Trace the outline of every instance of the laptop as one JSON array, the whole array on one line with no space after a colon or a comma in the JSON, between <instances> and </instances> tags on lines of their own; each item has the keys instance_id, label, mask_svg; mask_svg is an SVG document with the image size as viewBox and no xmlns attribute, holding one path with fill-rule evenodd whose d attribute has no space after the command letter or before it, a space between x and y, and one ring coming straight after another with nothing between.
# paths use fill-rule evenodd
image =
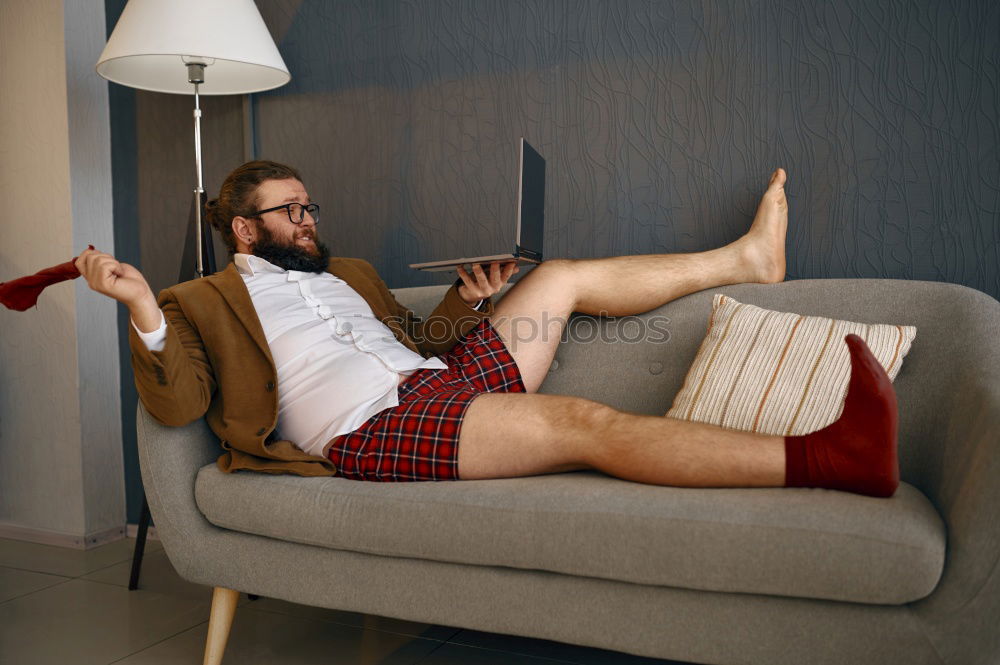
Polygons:
<instances>
[{"instance_id":1,"label":"laptop","mask_svg":"<svg viewBox=\"0 0 1000 665\"><path fill-rule=\"evenodd\" d=\"M512 251L485 256L469 257L422 263L410 264L411 268L432 272L437 271L454 271L458 265L467 266L478 263L487 264L494 261L503 262L516 261L520 264L537 264L542 262L542 246L544 234L545 161L537 151L521 137L520 142L520 164L518 182L518 192L517 215Z\"/></svg>"}]
</instances>

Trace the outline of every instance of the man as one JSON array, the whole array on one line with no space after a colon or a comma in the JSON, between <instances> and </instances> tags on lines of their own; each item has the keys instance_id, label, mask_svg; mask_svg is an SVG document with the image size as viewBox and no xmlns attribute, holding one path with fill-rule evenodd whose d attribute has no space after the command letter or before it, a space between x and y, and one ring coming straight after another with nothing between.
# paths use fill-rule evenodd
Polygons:
<instances>
[{"instance_id":1,"label":"man","mask_svg":"<svg viewBox=\"0 0 1000 665\"><path fill-rule=\"evenodd\" d=\"M459 271L460 279L426 321L419 321L395 300L369 263L355 259L332 259L316 233L319 212L294 168L259 160L232 172L206 212L229 246L234 262L217 275L167 288L156 300L140 272L108 255L88 249L76 264L93 289L125 303L133 317L130 341L138 391L147 411L166 425L181 425L204 416L227 452L218 461L225 471L244 469L391 481L500 478L590 469L642 483L698 487L815 486L890 497L898 484L895 395L887 376L859 337L847 337L853 372L843 416L829 427L804 437L763 436L671 419L631 414L582 398L538 394L570 313L629 315L648 311L680 296L720 285L747 282L775 283L784 280L787 213L784 170L774 171L748 233L731 244L703 253L546 261L520 280L495 307L489 302L516 270L513 264ZM516 325L527 320L544 329L527 341L517 336Z\"/></svg>"}]
</instances>

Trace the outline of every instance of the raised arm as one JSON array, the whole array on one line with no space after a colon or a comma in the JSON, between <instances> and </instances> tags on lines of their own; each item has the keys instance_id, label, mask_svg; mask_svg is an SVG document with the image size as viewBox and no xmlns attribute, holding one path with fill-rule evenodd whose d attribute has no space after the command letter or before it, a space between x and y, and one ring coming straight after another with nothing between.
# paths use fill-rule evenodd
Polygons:
<instances>
[{"instance_id":1,"label":"raised arm","mask_svg":"<svg viewBox=\"0 0 1000 665\"><path fill-rule=\"evenodd\" d=\"M187 322L181 309L168 290L163 293L158 303L143 275L131 265L118 261L110 254L86 249L77 260L76 266L91 288L120 302L128 308L131 318L129 338L136 384L142 403L152 416L163 424L177 426L186 424L204 415L207 410L216 386L214 377L199 336ZM151 333L145 341L138 333Z\"/></svg>"},{"instance_id":2,"label":"raised arm","mask_svg":"<svg viewBox=\"0 0 1000 665\"><path fill-rule=\"evenodd\" d=\"M88 248L80 254L75 263L77 268L92 290L112 298L122 303L128 308L133 321L142 332L152 332L160 326L162 316L154 295L142 274L133 266L116 260L112 255Z\"/></svg>"}]
</instances>

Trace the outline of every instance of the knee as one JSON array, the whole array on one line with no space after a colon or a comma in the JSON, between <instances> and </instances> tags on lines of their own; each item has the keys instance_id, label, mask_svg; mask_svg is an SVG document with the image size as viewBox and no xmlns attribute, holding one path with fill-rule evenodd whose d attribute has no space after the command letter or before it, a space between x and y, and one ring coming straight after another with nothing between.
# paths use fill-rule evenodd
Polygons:
<instances>
[{"instance_id":1,"label":"knee","mask_svg":"<svg viewBox=\"0 0 1000 665\"><path fill-rule=\"evenodd\" d=\"M572 450L573 456L577 461L591 463L595 456L604 455L606 450L618 440L614 434L618 420L623 414L610 406L583 398L563 397L557 417L550 421L550 426L559 431L559 438L565 441Z\"/></svg>"},{"instance_id":2,"label":"knee","mask_svg":"<svg viewBox=\"0 0 1000 665\"><path fill-rule=\"evenodd\" d=\"M555 259L545 261L532 269L523 281L529 289L547 294L547 298L557 297L561 300L568 301L569 312L574 308L577 296L578 278L577 261L568 259Z\"/></svg>"},{"instance_id":3,"label":"knee","mask_svg":"<svg viewBox=\"0 0 1000 665\"><path fill-rule=\"evenodd\" d=\"M531 271L531 275L536 279L543 279L548 283L554 283L558 284L562 283L573 284L577 261L569 259L554 259L545 261L540 264Z\"/></svg>"}]
</instances>

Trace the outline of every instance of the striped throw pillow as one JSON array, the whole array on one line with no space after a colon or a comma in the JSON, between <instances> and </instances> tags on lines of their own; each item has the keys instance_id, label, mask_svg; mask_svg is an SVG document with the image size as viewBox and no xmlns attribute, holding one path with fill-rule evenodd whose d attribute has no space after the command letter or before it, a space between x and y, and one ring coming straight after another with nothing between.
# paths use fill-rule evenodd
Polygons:
<instances>
[{"instance_id":1,"label":"striped throw pillow","mask_svg":"<svg viewBox=\"0 0 1000 665\"><path fill-rule=\"evenodd\" d=\"M860 335L883 366L891 379L895 379L916 335L916 327L910 326L860 323L767 310L716 293L706 336L667 417L718 425L732 429L774 435L802 435L821 429L838 418L842 410L850 374L850 359L844 337L852 333Z\"/></svg>"}]
</instances>

